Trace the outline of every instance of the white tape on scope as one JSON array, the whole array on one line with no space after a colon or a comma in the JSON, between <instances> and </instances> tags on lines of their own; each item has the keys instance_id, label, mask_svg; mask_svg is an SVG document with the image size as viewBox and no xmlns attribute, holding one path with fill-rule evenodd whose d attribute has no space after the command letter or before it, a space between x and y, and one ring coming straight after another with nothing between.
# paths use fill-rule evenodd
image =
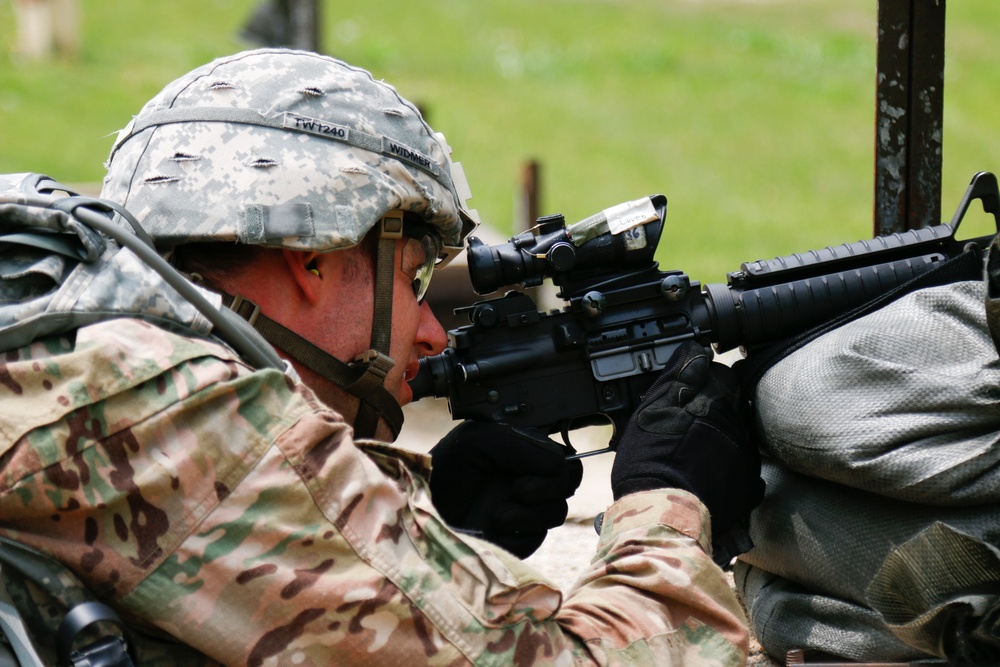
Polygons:
<instances>
[{"instance_id":1,"label":"white tape on scope","mask_svg":"<svg viewBox=\"0 0 1000 667\"><path fill-rule=\"evenodd\" d=\"M627 231L635 227L658 219L658 215L650 197L644 198L616 205L604 210L609 231L614 235Z\"/></svg>"}]
</instances>

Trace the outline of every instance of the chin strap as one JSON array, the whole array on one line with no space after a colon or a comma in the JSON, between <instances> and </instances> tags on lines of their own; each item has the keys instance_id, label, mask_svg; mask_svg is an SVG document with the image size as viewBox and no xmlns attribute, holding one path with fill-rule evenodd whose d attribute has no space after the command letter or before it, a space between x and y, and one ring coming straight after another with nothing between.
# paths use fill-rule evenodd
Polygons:
<instances>
[{"instance_id":1,"label":"chin strap","mask_svg":"<svg viewBox=\"0 0 1000 667\"><path fill-rule=\"evenodd\" d=\"M395 279L395 258L397 241L403 237L403 211L395 210L387 213L379 222L380 234L377 247L375 275L373 317L370 344L371 349L353 362L367 368L366 376L371 373L372 381L378 380L378 389L387 394L383 386L385 377L395 364L390 354L393 307L393 286ZM354 424L355 432L374 434L380 416L385 418L378 408L362 399ZM397 425L390 424L394 437L398 435L403 419L401 410L393 399L394 404L399 413L399 421Z\"/></svg>"},{"instance_id":2,"label":"chin strap","mask_svg":"<svg viewBox=\"0 0 1000 667\"><path fill-rule=\"evenodd\" d=\"M375 273L374 300L372 330L369 350L349 364L342 362L297 334L260 313L259 306L239 296L221 293L223 305L240 315L272 345L282 350L295 360L333 382L361 400L353 426L357 438L373 438L380 419L384 420L396 438L403 424L403 413L398 403L384 387L385 378L395 364L390 354L395 264L397 241L403 237L404 212L396 210L388 213L380 220Z\"/></svg>"},{"instance_id":3,"label":"chin strap","mask_svg":"<svg viewBox=\"0 0 1000 667\"><path fill-rule=\"evenodd\" d=\"M372 350L362 359L350 364L341 361L300 336L261 313L259 306L239 295L235 296L221 292L223 305L247 321L267 342L283 351L304 366L320 374L360 400L359 411L354 424L355 434L357 438L369 438L374 437L379 418L383 419L391 430L394 438L399 434L403 420L403 412L395 399L384 387L384 379L395 363L390 357Z\"/></svg>"}]
</instances>

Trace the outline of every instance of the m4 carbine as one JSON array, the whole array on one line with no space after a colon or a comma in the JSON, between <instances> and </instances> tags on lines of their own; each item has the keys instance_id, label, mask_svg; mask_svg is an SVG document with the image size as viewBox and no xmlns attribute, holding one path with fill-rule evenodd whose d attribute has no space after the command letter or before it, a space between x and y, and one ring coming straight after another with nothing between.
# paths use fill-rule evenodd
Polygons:
<instances>
[{"instance_id":1,"label":"m4 carbine","mask_svg":"<svg viewBox=\"0 0 1000 667\"><path fill-rule=\"evenodd\" d=\"M561 215L540 218L535 228L493 247L469 238L468 263L472 286L482 296L507 286L535 287L550 278L566 306L543 313L528 294L516 291L455 310L467 313L471 324L449 331L450 346L441 354L423 358L411 386L415 399L431 396L448 398L452 417L536 428L547 434L561 432L568 443L568 430L612 421L618 435L643 396L678 346L691 339L722 352L739 347L746 354L810 330L884 295L940 265L968 252L981 258L993 235L960 242L955 236L970 202L978 198L1000 227L1000 195L995 175L984 171L975 175L951 223L773 259L745 263L722 284L701 285L680 271L661 271L653 258L666 216L666 197L655 195L614 207L567 228Z\"/></svg>"}]
</instances>

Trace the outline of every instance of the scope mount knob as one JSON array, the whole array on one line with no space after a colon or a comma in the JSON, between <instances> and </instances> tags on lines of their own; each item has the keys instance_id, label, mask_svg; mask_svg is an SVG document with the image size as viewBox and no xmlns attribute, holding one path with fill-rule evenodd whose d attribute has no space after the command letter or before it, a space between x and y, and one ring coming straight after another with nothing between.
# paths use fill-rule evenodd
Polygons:
<instances>
[{"instance_id":1,"label":"scope mount knob","mask_svg":"<svg viewBox=\"0 0 1000 667\"><path fill-rule=\"evenodd\" d=\"M666 276L661 283L661 290L668 301L677 301L683 299L686 295L690 287L690 282L688 276L680 274Z\"/></svg>"},{"instance_id":2,"label":"scope mount knob","mask_svg":"<svg viewBox=\"0 0 1000 667\"><path fill-rule=\"evenodd\" d=\"M491 327L495 325L499 319L499 315L494 307L490 304L486 304L475 307L472 314L472 319L475 323L485 327Z\"/></svg>"},{"instance_id":3,"label":"scope mount knob","mask_svg":"<svg viewBox=\"0 0 1000 667\"><path fill-rule=\"evenodd\" d=\"M580 303L583 310L588 316L595 317L603 313L606 307L606 298L604 294L596 290L592 290L583 295Z\"/></svg>"}]
</instances>

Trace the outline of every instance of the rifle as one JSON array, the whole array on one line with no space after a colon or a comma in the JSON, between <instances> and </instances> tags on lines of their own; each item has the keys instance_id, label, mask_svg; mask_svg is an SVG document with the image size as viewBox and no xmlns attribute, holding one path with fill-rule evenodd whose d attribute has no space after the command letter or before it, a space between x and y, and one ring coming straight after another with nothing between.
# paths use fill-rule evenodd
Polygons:
<instances>
[{"instance_id":1,"label":"rifle","mask_svg":"<svg viewBox=\"0 0 1000 667\"><path fill-rule=\"evenodd\" d=\"M616 426L609 447L583 455L613 450L618 436L648 388L680 345L691 339L722 352L739 347L744 355L804 333L887 294L957 257L974 252L981 262L993 234L961 242L955 235L971 201L980 199L985 211L994 215L1000 233L1000 192L995 175L981 171L974 176L951 222L810 252L744 263L722 283L702 286L680 270L661 271L653 258L664 224L667 201L663 195L653 195L608 209L567 228L562 214L539 218L534 228L492 247L473 237L468 240L468 266L473 289L482 296L508 286L535 287L550 279L567 305L548 312L539 311L530 295L516 291L454 310L468 315L470 324L449 331L449 346L441 354L421 358L419 372L410 383L415 400L429 396L448 399L452 417L536 428L547 434L560 432L568 445L568 430L610 422Z\"/></svg>"}]
</instances>

